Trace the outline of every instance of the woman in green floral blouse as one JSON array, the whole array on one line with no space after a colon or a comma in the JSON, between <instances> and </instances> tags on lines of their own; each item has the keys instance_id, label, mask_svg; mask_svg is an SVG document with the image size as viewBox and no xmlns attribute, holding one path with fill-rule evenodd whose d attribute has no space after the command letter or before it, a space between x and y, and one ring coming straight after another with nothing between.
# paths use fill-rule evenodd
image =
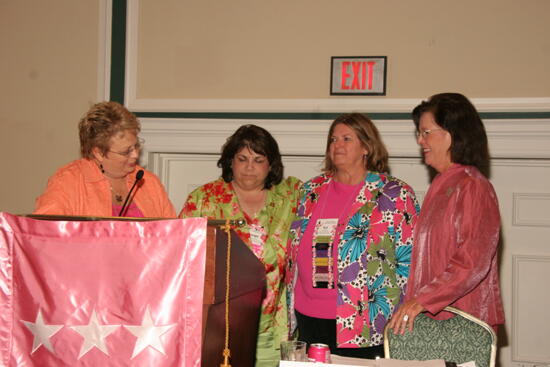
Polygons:
<instances>
[{"instance_id":1,"label":"woman in green floral blouse","mask_svg":"<svg viewBox=\"0 0 550 367\"><path fill-rule=\"evenodd\" d=\"M211 219L244 219L246 224L234 230L265 266L267 286L267 295L263 301L260 318L256 356L256 366L277 366L280 358L279 350L280 342L287 338L286 294L283 279L286 260L286 246L291 222L294 216L301 181L294 177L283 178L283 166L277 143L268 131L255 125L242 125L224 144L218 165L222 170L222 177L198 188L189 195L179 217L207 217Z\"/></svg>"}]
</instances>

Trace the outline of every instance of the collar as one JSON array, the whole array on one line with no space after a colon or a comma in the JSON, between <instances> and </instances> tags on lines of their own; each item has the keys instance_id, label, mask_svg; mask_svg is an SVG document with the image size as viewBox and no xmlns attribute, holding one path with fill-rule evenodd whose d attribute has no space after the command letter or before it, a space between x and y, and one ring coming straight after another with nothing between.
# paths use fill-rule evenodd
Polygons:
<instances>
[{"instance_id":1,"label":"collar","mask_svg":"<svg viewBox=\"0 0 550 367\"><path fill-rule=\"evenodd\" d=\"M82 158L79 163L85 182L89 182L93 183L94 182L107 181L107 178L103 174L97 164L92 160L86 158ZM141 169L144 169L140 166L136 164L134 171L126 176L126 182L133 182L135 178L135 173Z\"/></svg>"},{"instance_id":2,"label":"collar","mask_svg":"<svg viewBox=\"0 0 550 367\"><path fill-rule=\"evenodd\" d=\"M102 174L100 169L95 162L91 160L83 157L80 161L80 165L82 173L86 182L98 182L106 179L106 177Z\"/></svg>"}]
</instances>

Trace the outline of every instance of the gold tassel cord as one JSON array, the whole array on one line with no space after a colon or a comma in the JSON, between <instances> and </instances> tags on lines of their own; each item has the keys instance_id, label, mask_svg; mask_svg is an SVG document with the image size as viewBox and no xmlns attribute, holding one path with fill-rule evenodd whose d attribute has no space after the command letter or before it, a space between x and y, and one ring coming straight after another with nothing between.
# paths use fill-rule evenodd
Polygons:
<instances>
[{"instance_id":1,"label":"gold tassel cord","mask_svg":"<svg viewBox=\"0 0 550 367\"><path fill-rule=\"evenodd\" d=\"M227 244L226 267L226 283L225 306L225 343L223 353L223 362L219 367L232 367L229 363L229 359L231 354L229 347L229 306L230 284L230 271L231 249L231 230L230 221L227 219L225 225L221 226L221 229L225 231L227 235Z\"/></svg>"}]
</instances>

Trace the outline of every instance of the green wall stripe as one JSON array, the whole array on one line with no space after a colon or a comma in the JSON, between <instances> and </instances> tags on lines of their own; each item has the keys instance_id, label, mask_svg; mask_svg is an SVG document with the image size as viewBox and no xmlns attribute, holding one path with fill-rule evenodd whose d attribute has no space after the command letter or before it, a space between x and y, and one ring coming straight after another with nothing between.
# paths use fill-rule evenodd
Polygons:
<instances>
[{"instance_id":1,"label":"green wall stripe","mask_svg":"<svg viewBox=\"0 0 550 367\"><path fill-rule=\"evenodd\" d=\"M126 26L127 4L127 0L113 0L112 4L111 49L111 65L110 88L110 100L118 102L124 104L125 65L126 35Z\"/></svg>"},{"instance_id":2,"label":"green wall stripe","mask_svg":"<svg viewBox=\"0 0 550 367\"><path fill-rule=\"evenodd\" d=\"M483 119L546 119L550 118L550 112L485 112L480 114Z\"/></svg>"},{"instance_id":3,"label":"green wall stripe","mask_svg":"<svg viewBox=\"0 0 550 367\"><path fill-rule=\"evenodd\" d=\"M144 118L159 118L216 119L257 119L261 120L265 119L284 120L333 120L342 113L261 113L255 112L251 113L241 112L136 112L136 116ZM536 119L550 118L550 112L483 112L480 114L483 119ZM411 118L410 113L368 113L368 116L374 120L406 120Z\"/></svg>"}]
</instances>

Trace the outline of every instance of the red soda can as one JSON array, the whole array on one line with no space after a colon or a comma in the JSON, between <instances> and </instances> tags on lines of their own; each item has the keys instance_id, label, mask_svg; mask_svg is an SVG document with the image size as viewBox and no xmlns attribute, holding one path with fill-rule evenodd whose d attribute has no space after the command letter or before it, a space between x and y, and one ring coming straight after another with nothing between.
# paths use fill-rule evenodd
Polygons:
<instances>
[{"instance_id":1,"label":"red soda can","mask_svg":"<svg viewBox=\"0 0 550 367\"><path fill-rule=\"evenodd\" d=\"M330 363L330 350L328 345L320 343L315 343L310 345L308 352L308 359L313 362L328 363Z\"/></svg>"}]
</instances>

